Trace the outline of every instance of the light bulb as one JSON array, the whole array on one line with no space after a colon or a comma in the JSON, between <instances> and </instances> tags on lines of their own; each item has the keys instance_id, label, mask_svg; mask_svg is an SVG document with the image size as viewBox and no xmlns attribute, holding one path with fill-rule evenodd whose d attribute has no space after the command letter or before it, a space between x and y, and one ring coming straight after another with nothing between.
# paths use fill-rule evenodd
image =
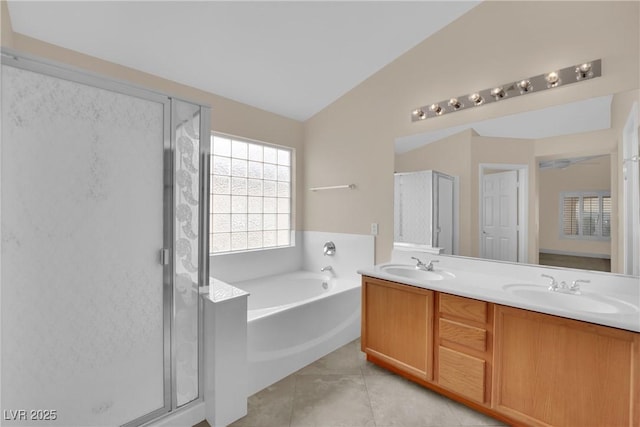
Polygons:
<instances>
[{"instance_id":1,"label":"light bulb","mask_svg":"<svg viewBox=\"0 0 640 427\"><path fill-rule=\"evenodd\" d=\"M493 89L492 89L490 93L492 97L493 96L496 100L498 100L503 98L507 95L502 87L497 87Z\"/></svg>"},{"instance_id":2,"label":"light bulb","mask_svg":"<svg viewBox=\"0 0 640 427\"><path fill-rule=\"evenodd\" d=\"M416 109L411 113L419 119L422 120L426 118L426 113L421 109Z\"/></svg>"},{"instance_id":3,"label":"light bulb","mask_svg":"<svg viewBox=\"0 0 640 427\"><path fill-rule=\"evenodd\" d=\"M475 105L477 106L482 104L484 101L483 97L478 93L474 93L470 95L468 99Z\"/></svg>"},{"instance_id":4,"label":"light bulb","mask_svg":"<svg viewBox=\"0 0 640 427\"><path fill-rule=\"evenodd\" d=\"M437 115L442 115L444 111L440 105L436 104L432 104L429 109Z\"/></svg>"},{"instance_id":5,"label":"light bulb","mask_svg":"<svg viewBox=\"0 0 640 427\"><path fill-rule=\"evenodd\" d=\"M528 80L521 80L521 81L517 83L517 85L521 93L522 94L531 91L532 87L531 82Z\"/></svg>"},{"instance_id":6,"label":"light bulb","mask_svg":"<svg viewBox=\"0 0 640 427\"><path fill-rule=\"evenodd\" d=\"M560 79L558 73L556 72L549 72L545 77L546 82L547 80L548 86L549 87L556 87L559 83Z\"/></svg>"},{"instance_id":7,"label":"light bulb","mask_svg":"<svg viewBox=\"0 0 640 427\"><path fill-rule=\"evenodd\" d=\"M577 75L576 76L576 80L580 80L588 78L593 77L593 72L591 71L592 65L591 63L584 63L576 67L575 71Z\"/></svg>"},{"instance_id":8,"label":"light bulb","mask_svg":"<svg viewBox=\"0 0 640 427\"><path fill-rule=\"evenodd\" d=\"M463 106L457 98L451 98L447 104L455 110L461 109L460 108Z\"/></svg>"}]
</instances>

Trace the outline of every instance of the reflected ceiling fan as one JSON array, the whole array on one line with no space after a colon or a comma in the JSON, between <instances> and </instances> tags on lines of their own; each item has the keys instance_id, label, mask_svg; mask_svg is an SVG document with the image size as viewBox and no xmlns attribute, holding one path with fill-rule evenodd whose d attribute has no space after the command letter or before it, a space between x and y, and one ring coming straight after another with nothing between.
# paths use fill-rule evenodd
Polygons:
<instances>
[{"instance_id":1,"label":"reflected ceiling fan","mask_svg":"<svg viewBox=\"0 0 640 427\"><path fill-rule=\"evenodd\" d=\"M565 169L573 165L579 164L582 165L596 165L600 163L596 162L587 162L590 160L602 157L605 155L599 155L597 156L592 156L572 158L557 159L549 160L539 161L539 167L541 170L550 169Z\"/></svg>"}]
</instances>

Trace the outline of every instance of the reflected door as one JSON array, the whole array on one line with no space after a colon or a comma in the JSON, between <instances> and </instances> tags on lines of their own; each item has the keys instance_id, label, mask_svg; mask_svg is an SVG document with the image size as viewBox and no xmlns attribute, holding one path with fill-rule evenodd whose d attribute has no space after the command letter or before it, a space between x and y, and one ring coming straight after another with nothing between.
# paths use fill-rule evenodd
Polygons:
<instances>
[{"instance_id":1,"label":"reflected door","mask_svg":"<svg viewBox=\"0 0 640 427\"><path fill-rule=\"evenodd\" d=\"M480 245L482 258L516 262L518 253L517 231L518 203L517 197L518 171L511 171L482 175L482 205L481 240Z\"/></svg>"}]
</instances>

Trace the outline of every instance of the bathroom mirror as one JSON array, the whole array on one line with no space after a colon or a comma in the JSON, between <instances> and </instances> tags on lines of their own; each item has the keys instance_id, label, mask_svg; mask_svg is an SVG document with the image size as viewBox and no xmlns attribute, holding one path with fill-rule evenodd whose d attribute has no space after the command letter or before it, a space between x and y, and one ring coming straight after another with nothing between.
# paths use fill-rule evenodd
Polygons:
<instances>
[{"instance_id":1,"label":"bathroom mirror","mask_svg":"<svg viewBox=\"0 0 640 427\"><path fill-rule=\"evenodd\" d=\"M456 255L525 263L638 275L639 261L638 161L631 158L638 155L638 100L640 91L634 90L458 126L399 138L395 142L395 173L434 169L459 178L458 250ZM517 188L512 192L494 193L496 188Z\"/></svg>"}]
</instances>

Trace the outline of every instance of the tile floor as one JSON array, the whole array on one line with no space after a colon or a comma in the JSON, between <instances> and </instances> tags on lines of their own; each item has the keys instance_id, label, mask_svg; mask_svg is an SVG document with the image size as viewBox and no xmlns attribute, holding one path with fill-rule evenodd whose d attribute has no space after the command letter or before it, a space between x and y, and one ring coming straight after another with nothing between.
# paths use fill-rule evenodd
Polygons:
<instances>
[{"instance_id":1,"label":"tile floor","mask_svg":"<svg viewBox=\"0 0 640 427\"><path fill-rule=\"evenodd\" d=\"M504 426L504 424L393 374L366 361L365 356L360 350L360 344L358 339L342 347L271 386L249 397L248 415L234 423L231 427L386 427L439 427Z\"/></svg>"}]
</instances>

